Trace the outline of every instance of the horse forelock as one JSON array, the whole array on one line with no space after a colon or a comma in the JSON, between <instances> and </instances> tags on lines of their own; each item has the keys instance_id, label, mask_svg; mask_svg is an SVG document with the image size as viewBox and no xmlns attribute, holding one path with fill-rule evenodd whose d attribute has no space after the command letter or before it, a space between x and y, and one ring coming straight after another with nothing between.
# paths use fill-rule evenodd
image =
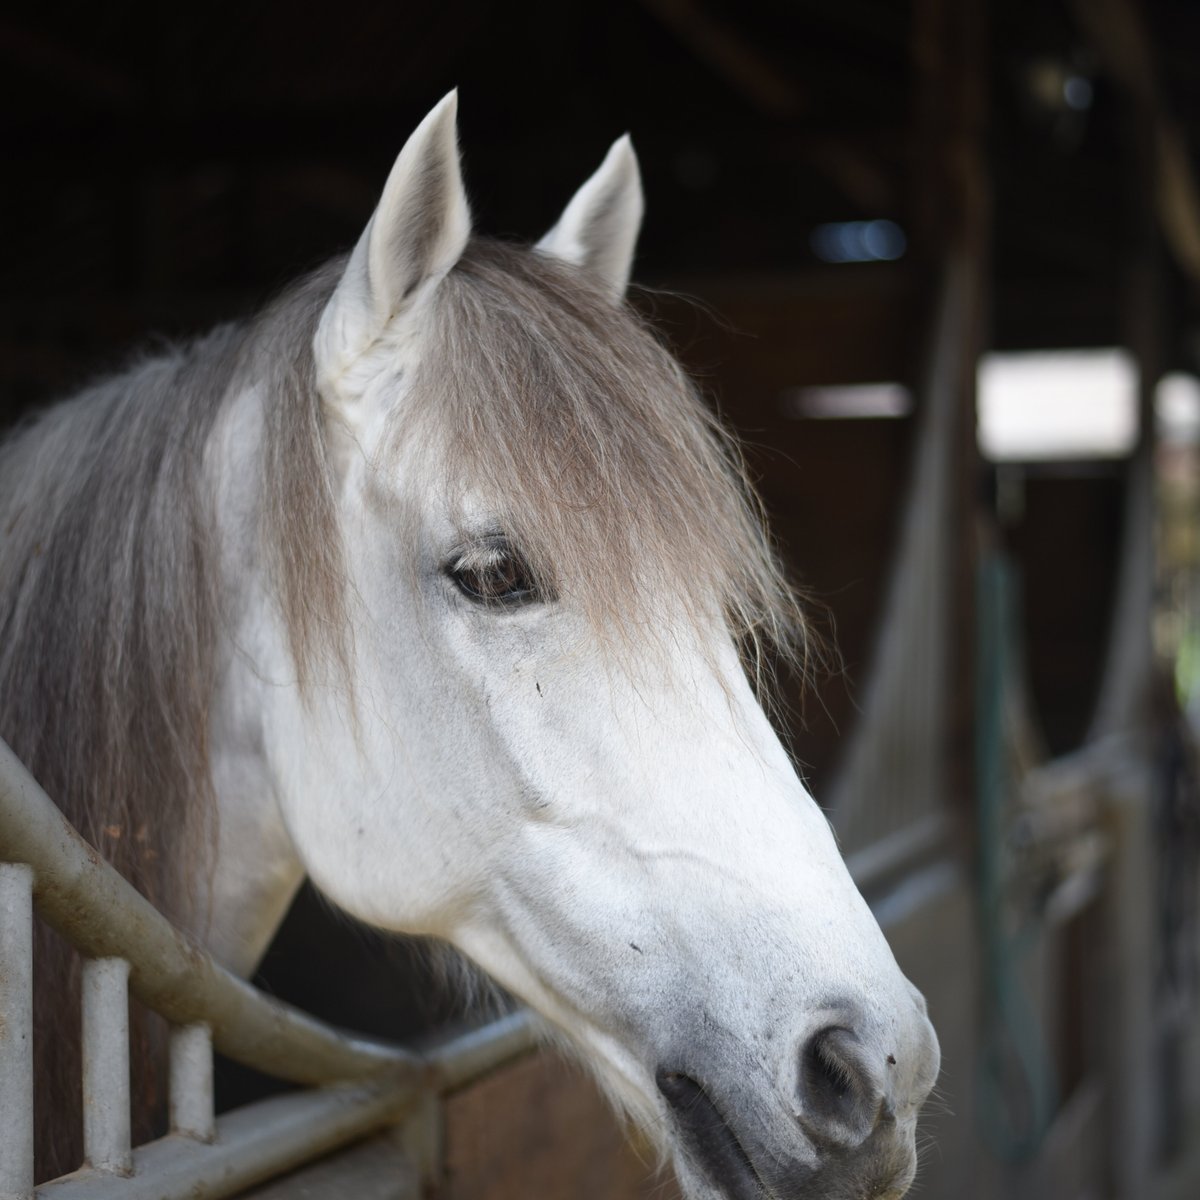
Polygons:
<instances>
[{"instance_id":1,"label":"horse forelock","mask_svg":"<svg viewBox=\"0 0 1200 1200\"><path fill-rule=\"evenodd\" d=\"M439 448L451 485L482 499L497 515L539 577L581 606L598 637L616 651L664 644L663 604L698 628L720 613L756 671L767 648L802 669L809 639L797 595L782 571L735 441L722 426L679 364L629 304L614 304L608 292L576 268L524 247L477 238L437 290L422 341L411 397L395 421L394 444L415 436Z\"/></svg>"}]
</instances>

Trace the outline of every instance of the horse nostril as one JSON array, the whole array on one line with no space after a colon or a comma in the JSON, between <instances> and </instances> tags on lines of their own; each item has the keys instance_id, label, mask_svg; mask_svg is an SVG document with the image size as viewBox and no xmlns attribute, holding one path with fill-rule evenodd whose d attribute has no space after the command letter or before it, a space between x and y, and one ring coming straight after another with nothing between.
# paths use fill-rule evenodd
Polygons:
<instances>
[{"instance_id":1,"label":"horse nostril","mask_svg":"<svg viewBox=\"0 0 1200 1200\"><path fill-rule=\"evenodd\" d=\"M858 1145L868 1137L880 1119L883 1107L883 1089L877 1074L868 1067L857 1037L852 1031L840 1026L831 1026L817 1032L809 1039L802 1053L800 1088L801 1109L800 1120L810 1134L819 1139L847 1146Z\"/></svg>"}]
</instances>

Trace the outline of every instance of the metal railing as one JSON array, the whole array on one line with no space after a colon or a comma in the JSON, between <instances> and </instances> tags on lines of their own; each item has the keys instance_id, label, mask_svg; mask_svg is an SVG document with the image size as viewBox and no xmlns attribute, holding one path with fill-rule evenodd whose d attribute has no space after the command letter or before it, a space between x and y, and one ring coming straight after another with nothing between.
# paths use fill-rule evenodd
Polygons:
<instances>
[{"instance_id":1,"label":"metal railing","mask_svg":"<svg viewBox=\"0 0 1200 1200\"><path fill-rule=\"evenodd\" d=\"M522 1011L419 1051L341 1032L268 995L225 970L175 928L76 832L4 742L0 740L0 1200L100 1200L107 1197L136 1200L230 1196L406 1117L426 1098L458 1088L537 1044L535 1018ZM82 1029L85 1166L57 1180L34 1188L33 921L36 912L83 954ZM128 993L169 1021L169 1135L142 1147L131 1146ZM213 1050L281 1080L312 1085L308 1091L279 1096L216 1118L213 1100Z\"/></svg>"}]
</instances>

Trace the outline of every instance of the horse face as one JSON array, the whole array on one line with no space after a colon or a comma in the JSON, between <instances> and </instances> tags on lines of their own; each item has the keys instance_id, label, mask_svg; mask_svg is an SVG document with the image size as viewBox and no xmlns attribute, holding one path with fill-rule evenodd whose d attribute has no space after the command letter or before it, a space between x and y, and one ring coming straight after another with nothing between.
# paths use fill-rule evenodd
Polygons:
<instances>
[{"instance_id":1,"label":"horse face","mask_svg":"<svg viewBox=\"0 0 1200 1200\"><path fill-rule=\"evenodd\" d=\"M843 865L824 817L805 792L752 693L722 620L698 621L664 594L651 638L631 629L617 654L598 642L583 606L534 572L518 535L487 495L443 483L454 473L443 448L411 435L390 444L398 413L421 402L409 383L426 363L435 293L465 249L470 225L458 170L452 97L432 112L402 152L377 210L322 320L315 348L335 461L352 622L353 719L337 688L279 707L280 792L288 826L305 867L334 902L384 928L441 935L550 1020L575 1045L612 1097L662 1143L691 1197L899 1196L913 1178L916 1115L938 1072L938 1047L921 998L903 976ZM642 202L631 148L619 142L540 248L593 274L616 303L626 280Z\"/></svg>"}]
</instances>

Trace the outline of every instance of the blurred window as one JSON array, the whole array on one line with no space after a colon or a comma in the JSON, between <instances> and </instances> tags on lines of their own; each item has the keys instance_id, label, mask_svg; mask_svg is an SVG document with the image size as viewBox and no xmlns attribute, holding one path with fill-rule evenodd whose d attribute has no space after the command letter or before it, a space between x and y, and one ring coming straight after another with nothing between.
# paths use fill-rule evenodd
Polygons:
<instances>
[{"instance_id":1,"label":"blurred window","mask_svg":"<svg viewBox=\"0 0 1200 1200\"><path fill-rule=\"evenodd\" d=\"M996 462L1116 458L1131 454L1138 437L1137 393L1138 381L1136 364L1127 352L1117 349L988 354L981 359L978 374L978 441L982 455Z\"/></svg>"},{"instance_id":2,"label":"blurred window","mask_svg":"<svg viewBox=\"0 0 1200 1200\"><path fill-rule=\"evenodd\" d=\"M912 394L902 384L885 383L800 387L785 389L780 398L780 408L783 414L792 419L859 419L898 418L908 416L913 408Z\"/></svg>"}]
</instances>

